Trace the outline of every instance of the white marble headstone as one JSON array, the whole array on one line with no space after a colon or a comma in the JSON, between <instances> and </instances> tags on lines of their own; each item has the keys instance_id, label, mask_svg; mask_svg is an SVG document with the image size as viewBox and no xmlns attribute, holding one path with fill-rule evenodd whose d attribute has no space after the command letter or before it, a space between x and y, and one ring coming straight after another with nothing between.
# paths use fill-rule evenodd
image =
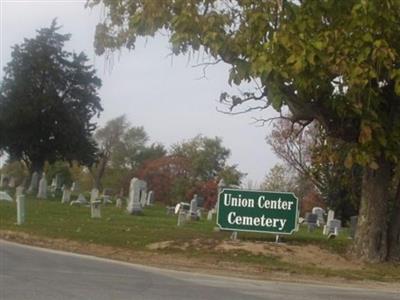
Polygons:
<instances>
[{"instance_id":1,"label":"white marble headstone","mask_svg":"<svg viewBox=\"0 0 400 300\"><path fill-rule=\"evenodd\" d=\"M38 199L47 199L47 187L48 189L46 177L45 173L43 173L42 177L39 182L39 188L37 196Z\"/></svg>"},{"instance_id":2,"label":"white marble headstone","mask_svg":"<svg viewBox=\"0 0 400 300\"><path fill-rule=\"evenodd\" d=\"M38 189L39 178L39 174L36 172L35 171L32 175L30 185L27 191L28 195L29 194L36 192Z\"/></svg>"}]
</instances>

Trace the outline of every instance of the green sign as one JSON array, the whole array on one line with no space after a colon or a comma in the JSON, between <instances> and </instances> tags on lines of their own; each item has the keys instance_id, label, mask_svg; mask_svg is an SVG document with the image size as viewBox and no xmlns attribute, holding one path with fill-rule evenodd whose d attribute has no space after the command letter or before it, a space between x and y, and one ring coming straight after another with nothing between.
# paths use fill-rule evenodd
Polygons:
<instances>
[{"instance_id":1,"label":"green sign","mask_svg":"<svg viewBox=\"0 0 400 300\"><path fill-rule=\"evenodd\" d=\"M298 219L298 200L293 193L270 192L264 191L250 191L225 188L219 193L218 204L217 225L222 229L237 231L242 231L261 232L279 234L291 234L297 229Z\"/></svg>"}]
</instances>

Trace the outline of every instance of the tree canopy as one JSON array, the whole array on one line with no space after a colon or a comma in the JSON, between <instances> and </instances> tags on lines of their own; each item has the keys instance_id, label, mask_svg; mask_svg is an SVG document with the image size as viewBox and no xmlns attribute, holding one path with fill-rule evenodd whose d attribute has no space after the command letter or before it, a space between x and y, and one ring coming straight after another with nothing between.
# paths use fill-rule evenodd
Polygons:
<instances>
[{"instance_id":1,"label":"tree canopy","mask_svg":"<svg viewBox=\"0 0 400 300\"><path fill-rule=\"evenodd\" d=\"M355 242L354 253L369 261L382 261L389 257L400 259L400 195L394 199L389 192L394 171L400 157L400 28L400 2L391 0L373 0L325 1L305 0L301 1L277 0L266 1L252 0L169 0L161 1L145 0L115 1L89 0L88 5L105 4L105 19L96 27L95 46L98 54L124 47L132 49L138 36L153 36L160 30L166 31L175 54L198 50L206 52L213 62L223 61L231 66L229 82L239 84L244 81L255 80L261 87L253 92L233 96L223 93L220 100L232 110L250 111L254 109L261 110L271 105L279 112L284 107L289 108L291 121L306 126L314 120L318 121L330 137L338 138L344 142L347 154L346 165L359 164L364 168L359 222Z\"/></svg>"},{"instance_id":2,"label":"tree canopy","mask_svg":"<svg viewBox=\"0 0 400 300\"><path fill-rule=\"evenodd\" d=\"M237 170L237 166L228 166L227 161L230 155L230 150L222 145L222 139L217 137L213 138L210 138L199 135L193 139L172 145L171 155L181 157L190 162L190 177L195 181L204 181L204 182L218 178L223 178L226 184L233 184L237 185L240 184L241 179L244 175Z\"/></svg>"},{"instance_id":3,"label":"tree canopy","mask_svg":"<svg viewBox=\"0 0 400 300\"><path fill-rule=\"evenodd\" d=\"M53 162L57 160L76 160L84 164L89 165L95 160L96 144L91 136L96 124L90 120L102 111L98 90L101 85L100 79L96 77L94 68L87 64L88 59L84 53L78 54L64 50L64 45L70 38L70 34L62 34L58 32L60 28L54 20L50 27L38 30L35 38L25 39L23 43L14 46L11 55L11 61L5 66L5 74L0 89L0 122L1 130L0 147L8 153L11 159L24 160L32 171L41 171L45 161Z\"/></svg>"}]
</instances>

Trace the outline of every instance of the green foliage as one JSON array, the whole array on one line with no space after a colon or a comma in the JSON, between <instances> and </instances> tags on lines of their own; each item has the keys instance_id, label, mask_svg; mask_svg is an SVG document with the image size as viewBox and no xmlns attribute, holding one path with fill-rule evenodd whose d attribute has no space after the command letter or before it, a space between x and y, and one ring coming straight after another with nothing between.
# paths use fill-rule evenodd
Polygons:
<instances>
[{"instance_id":1,"label":"green foliage","mask_svg":"<svg viewBox=\"0 0 400 300\"><path fill-rule=\"evenodd\" d=\"M378 159L383 155L396 163L400 154L400 107L399 103L400 87L399 53L400 49L398 20L400 16L400 3L396 1L364 1L360 0L342 1L259 1L255 0L241 1L195 0L181 1L167 0L157 3L153 0L118 2L112 1L90 0L87 5L92 6L102 3L106 6L106 18L97 26L95 46L98 54L119 49L123 47L132 48L138 36L152 36L162 29L169 32L172 49L175 54L202 49L214 59L222 60L231 65L229 81L236 84L256 78L262 84L261 93L258 97L250 94L245 97L222 97L232 101L232 110L251 100L266 102L278 110L283 106L288 106L295 120L318 120L330 135L346 141L350 147L348 165L355 163L376 168Z\"/></svg>"},{"instance_id":2,"label":"green foliage","mask_svg":"<svg viewBox=\"0 0 400 300\"><path fill-rule=\"evenodd\" d=\"M240 184L240 181L243 174L238 171L236 166L231 166L227 165L227 160L230 155L230 150L222 146L222 139L217 137L213 138L204 137L199 135L188 141L173 145L171 151L174 156L182 157L190 162L191 177L194 180L207 182L206 181L212 180L218 177L226 179L226 184Z\"/></svg>"},{"instance_id":3,"label":"green foliage","mask_svg":"<svg viewBox=\"0 0 400 300\"><path fill-rule=\"evenodd\" d=\"M294 192L296 195L297 186L294 171L289 169L283 165L277 164L271 168L266 176L264 181L261 185L261 189L269 191L286 192Z\"/></svg>"},{"instance_id":4,"label":"green foliage","mask_svg":"<svg viewBox=\"0 0 400 300\"><path fill-rule=\"evenodd\" d=\"M25 39L23 43L13 46L11 61L5 66L5 74L0 89L0 125L1 129L0 148L7 152L12 160L24 160L31 170L42 170L45 161L52 163L58 160L77 160L84 164L92 164L97 147L90 135L96 126L90 120L102 110L97 92L101 84L100 78L96 77L94 69L87 63L88 59L84 53L76 54L64 50L64 45L69 39L71 35L59 33L57 24L54 20L50 27L38 30L36 38Z\"/></svg>"},{"instance_id":5,"label":"green foliage","mask_svg":"<svg viewBox=\"0 0 400 300\"><path fill-rule=\"evenodd\" d=\"M148 145L149 138L144 128L131 126L124 115L122 115L107 122L103 127L98 129L95 134L95 138L99 145L99 150L97 163L92 166L91 171L95 180L95 185L99 188L102 186L101 181L104 175L104 183L115 188L121 188L126 182L126 177L131 177L145 161L159 158L167 154L162 144L154 144Z\"/></svg>"},{"instance_id":6,"label":"green foliage","mask_svg":"<svg viewBox=\"0 0 400 300\"><path fill-rule=\"evenodd\" d=\"M105 126L96 131L95 138L99 145L101 153L109 158L109 165L116 169L128 169L135 171L140 164L149 159L155 159L164 156L166 152L163 145L159 144L154 144L148 145L149 138L143 126L134 127L127 121L124 115L108 121Z\"/></svg>"},{"instance_id":7,"label":"green foliage","mask_svg":"<svg viewBox=\"0 0 400 300\"><path fill-rule=\"evenodd\" d=\"M8 175L10 178L13 177L16 179L16 185L22 184L24 179L29 177L29 171L23 163L24 162L18 161L7 161L7 163L1 168L1 172Z\"/></svg>"},{"instance_id":8,"label":"green foliage","mask_svg":"<svg viewBox=\"0 0 400 300\"><path fill-rule=\"evenodd\" d=\"M57 176L58 173L61 178L62 184L66 184L65 185L70 187L71 186L73 181L69 163L64 161L56 161L56 162L46 167L46 173L47 181L51 184L51 180Z\"/></svg>"}]
</instances>

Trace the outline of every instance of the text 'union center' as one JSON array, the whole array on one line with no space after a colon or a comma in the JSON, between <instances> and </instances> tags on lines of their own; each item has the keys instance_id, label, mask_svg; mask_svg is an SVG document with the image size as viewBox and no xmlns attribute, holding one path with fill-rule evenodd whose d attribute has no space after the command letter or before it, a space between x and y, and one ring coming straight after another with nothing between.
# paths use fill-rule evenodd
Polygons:
<instances>
[{"instance_id":1,"label":"text 'union center'","mask_svg":"<svg viewBox=\"0 0 400 300\"><path fill-rule=\"evenodd\" d=\"M294 200L283 200L280 198L276 200L267 199L263 194L256 199L250 198L242 198L240 194L236 197L234 197L230 194L226 193L228 194L224 194L224 206L229 207L234 207L253 208L257 207L262 209L277 210L292 210L295 205Z\"/></svg>"}]
</instances>

